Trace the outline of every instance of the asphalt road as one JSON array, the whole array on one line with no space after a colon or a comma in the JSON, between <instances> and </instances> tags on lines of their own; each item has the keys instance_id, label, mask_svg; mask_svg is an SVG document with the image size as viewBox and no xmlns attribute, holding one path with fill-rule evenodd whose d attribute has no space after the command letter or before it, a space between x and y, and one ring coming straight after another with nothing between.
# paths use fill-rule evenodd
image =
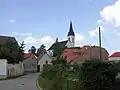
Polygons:
<instances>
[{"instance_id":1,"label":"asphalt road","mask_svg":"<svg viewBox=\"0 0 120 90\"><path fill-rule=\"evenodd\" d=\"M28 74L30 75L26 75L18 78L17 79L9 80L0 81L0 90L39 90L36 85L36 81L38 74Z\"/></svg>"}]
</instances>

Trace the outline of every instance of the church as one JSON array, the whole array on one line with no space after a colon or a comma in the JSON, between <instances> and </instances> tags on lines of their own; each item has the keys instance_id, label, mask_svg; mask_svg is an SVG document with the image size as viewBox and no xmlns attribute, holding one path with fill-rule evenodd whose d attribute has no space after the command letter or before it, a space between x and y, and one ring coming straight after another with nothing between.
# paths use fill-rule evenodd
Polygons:
<instances>
[{"instance_id":1,"label":"church","mask_svg":"<svg viewBox=\"0 0 120 90\"><path fill-rule=\"evenodd\" d=\"M55 49L67 47L68 48L74 47L75 45L75 34L73 30L72 22L70 22L70 25L69 30L67 36L67 40L59 42L57 37L55 43L51 45L51 46L48 50L48 54L51 56L53 56L53 53Z\"/></svg>"}]
</instances>

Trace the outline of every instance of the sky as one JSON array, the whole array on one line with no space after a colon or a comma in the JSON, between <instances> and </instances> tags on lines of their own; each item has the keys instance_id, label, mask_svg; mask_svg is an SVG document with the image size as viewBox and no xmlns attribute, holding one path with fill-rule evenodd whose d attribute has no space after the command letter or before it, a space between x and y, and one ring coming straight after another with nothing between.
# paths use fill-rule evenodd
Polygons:
<instances>
[{"instance_id":1,"label":"sky","mask_svg":"<svg viewBox=\"0 0 120 90\"><path fill-rule=\"evenodd\" d=\"M99 45L98 40L98 27L101 27L102 37L102 47L106 48L107 51L111 54L116 51L120 51L120 41L118 40L120 37L120 0L0 0L0 35L14 36L20 44L23 40L24 41L26 45L25 50L27 51L31 46L35 46L36 48L40 47L41 44L45 44L46 48L49 48L55 41L56 37L58 37L59 41L65 40L67 39L67 35L69 28L70 21L72 21L75 34L75 45L80 47L84 45Z\"/></svg>"}]
</instances>

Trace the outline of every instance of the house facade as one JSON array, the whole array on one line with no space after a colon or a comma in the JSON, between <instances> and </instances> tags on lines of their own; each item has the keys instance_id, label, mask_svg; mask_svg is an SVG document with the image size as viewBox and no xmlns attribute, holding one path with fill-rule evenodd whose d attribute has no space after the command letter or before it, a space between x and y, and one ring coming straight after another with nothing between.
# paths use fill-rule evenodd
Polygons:
<instances>
[{"instance_id":1,"label":"house facade","mask_svg":"<svg viewBox=\"0 0 120 90\"><path fill-rule=\"evenodd\" d=\"M70 22L70 26L69 31L67 36L67 40L59 42L57 37L55 44L54 42L49 49L47 51L48 55L53 56L54 55L54 51L55 49L59 49L67 47L69 48L74 47L75 43L75 35L73 29L72 22Z\"/></svg>"},{"instance_id":2,"label":"house facade","mask_svg":"<svg viewBox=\"0 0 120 90\"><path fill-rule=\"evenodd\" d=\"M118 62L120 61L120 52L116 52L114 53L110 56L109 57L109 61L113 61Z\"/></svg>"},{"instance_id":3,"label":"house facade","mask_svg":"<svg viewBox=\"0 0 120 90\"><path fill-rule=\"evenodd\" d=\"M31 53L25 53L24 56L23 64L24 68L24 72L27 73L37 72L37 59L36 55L35 55Z\"/></svg>"},{"instance_id":4,"label":"house facade","mask_svg":"<svg viewBox=\"0 0 120 90\"><path fill-rule=\"evenodd\" d=\"M38 68L39 70L37 71L42 71L43 67L43 65L47 63L50 64L51 64L52 59L51 58L46 52L45 54L41 55L39 55L37 59L38 63Z\"/></svg>"},{"instance_id":5,"label":"house facade","mask_svg":"<svg viewBox=\"0 0 120 90\"><path fill-rule=\"evenodd\" d=\"M71 63L70 62L81 54L81 49L79 48L76 49L72 48L74 49L68 48L66 49L62 52L61 57L65 58L67 61L67 63Z\"/></svg>"},{"instance_id":6,"label":"house facade","mask_svg":"<svg viewBox=\"0 0 120 90\"><path fill-rule=\"evenodd\" d=\"M81 55L80 55L75 59L72 61L79 64L84 62L88 60L100 60L100 47L96 46L83 46L81 50ZM101 57L103 61L106 60L108 60L109 54L106 49L105 51L105 49L106 48L101 48L102 55L101 56L103 57Z\"/></svg>"},{"instance_id":7,"label":"house facade","mask_svg":"<svg viewBox=\"0 0 120 90\"><path fill-rule=\"evenodd\" d=\"M78 64L85 62L87 60L100 60L100 48L97 46L88 46L86 45L78 49L65 49L61 55L63 57L67 60L68 63L75 64L75 63ZM109 53L103 48L102 49L102 60L108 60Z\"/></svg>"}]
</instances>

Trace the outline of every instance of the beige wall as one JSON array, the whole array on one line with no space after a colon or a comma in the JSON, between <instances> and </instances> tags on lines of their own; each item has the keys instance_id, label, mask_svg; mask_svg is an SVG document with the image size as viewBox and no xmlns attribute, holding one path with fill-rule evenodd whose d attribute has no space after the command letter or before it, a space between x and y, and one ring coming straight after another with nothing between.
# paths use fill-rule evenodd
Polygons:
<instances>
[{"instance_id":1,"label":"beige wall","mask_svg":"<svg viewBox=\"0 0 120 90\"><path fill-rule=\"evenodd\" d=\"M29 57L31 58L28 58L23 61L24 69L25 72L37 72L37 59L35 58Z\"/></svg>"}]
</instances>

